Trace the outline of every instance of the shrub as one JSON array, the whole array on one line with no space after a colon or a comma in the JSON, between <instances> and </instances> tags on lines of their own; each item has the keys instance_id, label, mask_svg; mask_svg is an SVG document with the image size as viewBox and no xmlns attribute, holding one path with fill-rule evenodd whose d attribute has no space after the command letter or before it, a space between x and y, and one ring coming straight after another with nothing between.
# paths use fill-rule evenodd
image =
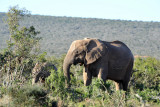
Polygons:
<instances>
[{"instance_id":1,"label":"shrub","mask_svg":"<svg viewBox=\"0 0 160 107\"><path fill-rule=\"evenodd\" d=\"M143 100L153 103L154 102L155 103L159 103L160 105L160 96L159 98L160 94L160 89L159 91L152 89L146 88L148 89L145 89L142 91L139 90L137 91L140 96L141 96Z\"/></svg>"},{"instance_id":2,"label":"shrub","mask_svg":"<svg viewBox=\"0 0 160 107\"><path fill-rule=\"evenodd\" d=\"M1 91L5 89L6 90L2 92L5 92L5 95L9 95L11 98L11 99L8 104L5 105L12 106L17 106L21 107L26 106L46 106L48 105L47 100L46 94L47 96L47 94L45 90L40 86L34 86L26 85L22 87L13 86L8 88L5 88L1 89Z\"/></svg>"},{"instance_id":3,"label":"shrub","mask_svg":"<svg viewBox=\"0 0 160 107\"><path fill-rule=\"evenodd\" d=\"M57 71L56 73L54 70L51 70L51 75L48 77L46 83L48 87L49 85L49 88L51 88L53 95L53 96L60 97L62 99L63 99L68 95L66 93L67 91L65 87L65 79L62 71L60 67Z\"/></svg>"},{"instance_id":4,"label":"shrub","mask_svg":"<svg viewBox=\"0 0 160 107\"><path fill-rule=\"evenodd\" d=\"M50 88L52 95L55 99L56 100L62 100L66 102L64 102L67 106L68 102L72 102L72 101L74 102L83 100L82 99L83 96L84 98L83 92L80 87L76 87L79 86L75 84L77 83L78 84L80 83L76 82L76 78L73 76L71 77L71 81L72 87L70 88L66 88L65 79L62 69L62 67L59 67L59 68L56 73L54 70L51 70L51 74L47 79L46 84L48 87L49 88Z\"/></svg>"},{"instance_id":5,"label":"shrub","mask_svg":"<svg viewBox=\"0 0 160 107\"><path fill-rule=\"evenodd\" d=\"M138 94L141 98L141 100L151 103L153 102L159 104L160 100L159 102L160 90L160 61L154 58L150 57L146 58L136 58L134 65L134 69L135 73L134 71L130 84L132 87L134 92Z\"/></svg>"},{"instance_id":6,"label":"shrub","mask_svg":"<svg viewBox=\"0 0 160 107\"><path fill-rule=\"evenodd\" d=\"M142 90L145 88L153 89L158 90L160 87L160 61L155 59L155 58L148 57L150 58L141 59L143 58L138 58L135 60L134 67L134 71L132 80L133 80L132 84L134 85L134 88Z\"/></svg>"}]
</instances>

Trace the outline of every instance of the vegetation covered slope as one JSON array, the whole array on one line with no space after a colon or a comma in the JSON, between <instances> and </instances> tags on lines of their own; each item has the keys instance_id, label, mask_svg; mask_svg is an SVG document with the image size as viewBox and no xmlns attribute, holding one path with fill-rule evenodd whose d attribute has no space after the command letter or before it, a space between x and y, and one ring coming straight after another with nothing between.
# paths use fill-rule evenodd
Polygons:
<instances>
[{"instance_id":1,"label":"vegetation covered slope","mask_svg":"<svg viewBox=\"0 0 160 107\"><path fill-rule=\"evenodd\" d=\"M27 17L21 24L24 26L34 26L37 30L41 32L38 36L43 37L43 39L40 43L41 45L42 51L46 51L49 55L59 55L67 52L68 49L72 41L78 39L83 39L84 37L88 37L97 38L109 41L116 40L120 40L124 42L128 45L135 55L139 55L152 56L158 58L160 57L160 42L159 44L160 38L160 23L158 22L148 22L130 21L114 20L86 18L61 17L48 16L32 15L31 17ZM2 21L2 20L6 18L5 13L0 13L0 44L0 48L4 48L6 46L5 44L9 37L9 33L7 25Z\"/></svg>"}]
</instances>

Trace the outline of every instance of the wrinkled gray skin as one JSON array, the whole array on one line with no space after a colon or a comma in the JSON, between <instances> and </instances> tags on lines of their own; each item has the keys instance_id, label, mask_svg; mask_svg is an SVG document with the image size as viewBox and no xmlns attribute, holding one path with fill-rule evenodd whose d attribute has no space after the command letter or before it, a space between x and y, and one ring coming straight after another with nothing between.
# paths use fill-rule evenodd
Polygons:
<instances>
[{"instance_id":1,"label":"wrinkled gray skin","mask_svg":"<svg viewBox=\"0 0 160 107\"><path fill-rule=\"evenodd\" d=\"M50 72L49 71L51 68L55 70L56 72L57 70L57 69L54 64L52 64L47 62L42 64L37 63L34 68L32 72L32 85L33 85L39 81L42 83L45 81L45 77L46 79L49 75L50 77ZM47 69L48 68L50 69Z\"/></svg>"},{"instance_id":2,"label":"wrinkled gray skin","mask_svg":"<svg viewBox=\"0 0 160 107\"><path fill-rule=\"evenodd\" d=\"M119 41L108 42L97 39L88 38L84 38L86 39L73 41L64 60L63 66L64 76L66 77L66 81L67 87L70 87L70 67L73 63L75 65L77 64L84 65L83 74L84 85L87 86L91 84L92 78L93 77L97 77L105 82L106 82L107 79L113 80L115 81L116 89L117 90L122 89L126 91L128 86L129 81L132 74L132 70L134 61L134 58L131 51L130 50L125 44Z\"/></svg>"}]
</instances>

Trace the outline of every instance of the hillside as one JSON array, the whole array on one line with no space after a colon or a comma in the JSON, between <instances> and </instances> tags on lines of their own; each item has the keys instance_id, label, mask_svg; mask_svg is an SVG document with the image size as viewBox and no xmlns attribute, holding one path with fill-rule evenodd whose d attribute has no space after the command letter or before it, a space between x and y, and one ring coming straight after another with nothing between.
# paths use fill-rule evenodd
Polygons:
<instances>
[{"instance_id":1,"label":"hillside","mask_svg":"<svg viewBox=\"0 0 160 107\"><path fill-rule=\"evenodd\" d=\"M41 42L41 47L42 51L44 51L48 52L48 55L60 55L67 52L68 49L72 41L78 39L82 39L85 37L89 37L102 39L107 41L118 40L122 41L127 44L132 51L136 55L152 56L158 58L160 57L160 42L159 44L160 38L160 22L143 22L133 21L111 20L103 19L83 18L63 17L45 16L35 15L30 16L32 17L28 17L24 19L24 21L20 24L23 26L29 26L33 25L37 30L41 32L39 36L44 38ZM9 33L7 25L3 21L6 17L4 13L0 13L0 47L1 49L5 47L6 47L6 41L9 37Z\"/></svg>"}]
</instances>

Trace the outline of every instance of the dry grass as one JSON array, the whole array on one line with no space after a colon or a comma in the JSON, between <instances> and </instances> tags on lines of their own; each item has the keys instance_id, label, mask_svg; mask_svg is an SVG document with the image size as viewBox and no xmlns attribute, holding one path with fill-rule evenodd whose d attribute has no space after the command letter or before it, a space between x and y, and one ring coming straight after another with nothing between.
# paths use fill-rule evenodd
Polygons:
<instances>
[{"instance_id":1,"label":"dry grass","mask_svg":"<svg viewBox=\"0 0 160 107\"><path fill-rule=\"evenodd\" d=\"M10 105L10 102L12 102L12 98L8 95L6 95L4 96L0 99L0 106L4 106L7 105L5 106Z\"/></svg>"}]
</instances>

